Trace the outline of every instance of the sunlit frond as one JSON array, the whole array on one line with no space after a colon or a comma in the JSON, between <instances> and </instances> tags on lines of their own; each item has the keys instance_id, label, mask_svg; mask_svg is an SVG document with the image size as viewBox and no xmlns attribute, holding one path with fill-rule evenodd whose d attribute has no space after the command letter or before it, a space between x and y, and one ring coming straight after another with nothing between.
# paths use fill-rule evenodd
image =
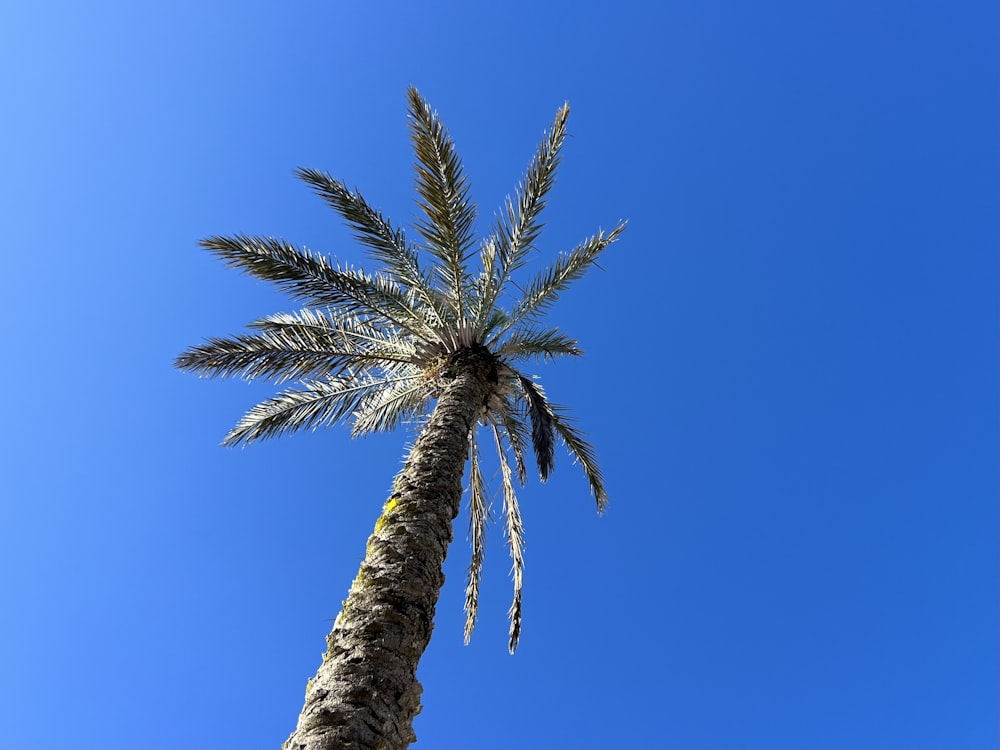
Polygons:
<instances>
[{"instance_id":1,"label":"sunlit frond","mask_svg":"<svg viewBox=\"0 0 1000 750\"><path fill-rule=\"evenodd\" d=\"M328 310L314 310L307 309L292 313L282 313L271 315L250 324L250 327L268 334L292 337L307 346L312 341L317 348L359 353L359 360L371 359L387 363L403 363L419 366L425 363L415 347L411 337L402 335L396 330L375 326L370 318L363 318L342 310L335 314Z\"/></svg>"},{"instance_id":2,"label":"sunlit frond","mask_svg":"<svg viewBox=\"0 0 1000 750\"><path fill-rule=\"evenodd\" d=\"M525 485L527 473L524 457L526 448L530 439L528 428L509 397L504 397L500 403L500 407L493 411L492 416L494 423L503 427L514 456L518 480L521 486Z\"/></svg>"},{"instance_id":3,"label":"sunlit frond","mask_svg":"<svg viewBox=\"0 0 1000 750\"><path fill-rule=\"evenodd\" d=\"M278 335L239 335L229 339L211 338L204 343L190 348L175 360L176 367L209 377L222 377L239 376L249 381L260 378L273 378L278 382L334 373L342 367L352 365L355 353L333 352L323 349L301 347L287 337Z\"/></svg>"},{"instance_id":4,"label":"sunlit frond","mask_svg":"<svg viewBox=\"0 0 1000 750\"><path fill-rule=\"evenodd\" d=\"M430 393L420 371L413 368L407 368L397 375L391 384L375 391L358 407L352 427L352 437L370 433L391 431L404 421L416 419L425 409Z\"/></svg>"},{"instance_id":5,"label":"sunlit frond","mask_svg":"<svg viewBox=\"0 0 1000 750\"><path fill-rule=\"evenodd\" d=\"M358 315L385 322L398 328L416 338L425 340L433 330L419 305L415 304L411 295L388 276L381 274L370 275L360 269L342 268L336 270L333 277L337 287L337 293L331 301L324 304L353 312Z\"/></svg>"},{"instance_id":6,"label":"sunlit frond","mask_svg":"<svg viewBox=\"0 0 1000 750\"><path fill-rule=\"evenodd\" d=\"M495 309L493 302L496 270L498 261L498 240L494 235L483 239L480 248L480 259L482 266L480 273L469 283L469 307L468 316L473 322L477 330L484 334L489 330L489 319Z\"/></svg>"},{"instance_id":7,"label":"sunlit frond","mask_svg":"<svg viewBox=\"0 0 1000 750\"><path fill-rule=\"evenodd\" d=\"M398 364L416 364L419 360L413 351L395 339L372 332L364 337L349 329L343 331L315 312L304 311L296 315L275 316L255 323L256 333L240 335L229 338L210 338L203 344L192 347L177 358L175 365L203 376L218 377L238 376L248 380L271 377L278 382L330 375L336 376L348 369L388 367Z\"/></svg>"},{"instance_id":8,"label":"sunlit frond","mask_svg":"<svg viewBox=\"0 0 1000 750\"><path fill-rule=\"evenodd\" d=\"M447 289L447 299L458 319L463 319L467 292L465 284L465 265L472 245L476 208L469 195L469 185L463 173L463 168L452 141L439 118L414 87L408 90L411 139L416 157L416 188L419 198L418 204L426 217L414 226L427 243L428 250L440 263L437 268Z\"/></svg>"},{"instance_id":9,"label":"sunlit frond","mask_svg":"<svg viewBox=\"0 0 1000 750\"><path fill-rule=\"evenodd\" d=\"M309 381L301 388L287 390L251 408L223 440L223 445L249 444L258 440L289 433L299 430L334 425L349 418L370 393L386 386L386 381L372 378L368 379L348 375L343 377Z\"/></svg>"},{"instance_id":10,"label":"sunlit frond","mask_svg":"<svg viewBox=\"0 0 1000 750\"><path fill-rule=\"evenodd\" d=\"M478 343L476 330L470 321L462 320L451 326L447 326L436 329L432 334L433 340L440 344L446 351L456 351L462 348L466 348Z\"/></svg>"}]
</instances>

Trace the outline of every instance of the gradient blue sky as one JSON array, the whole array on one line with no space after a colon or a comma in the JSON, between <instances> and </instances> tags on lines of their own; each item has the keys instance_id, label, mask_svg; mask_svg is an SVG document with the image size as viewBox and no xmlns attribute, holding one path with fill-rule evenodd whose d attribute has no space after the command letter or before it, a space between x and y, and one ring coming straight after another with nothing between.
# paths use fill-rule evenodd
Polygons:
<instances>
[{"instance_id":1,"label":"gradient blue sky","mask_svg":"<svg viewBox=\"0 0 1000 750\"><path fill-rule=\"evenodd\" d=\"M521 491L527 536L524 632L517 655L506 654L509 561L498 528L489 540L480 625L469 648L461 643L466 517L459 518L433 640L419 668L425 691L416 747L428 750L578 748L985 748L998 746L998 84L997 3L951 0L516 2L5 3L0 9L4 365L5 427L0 442L0 748L237 749L277 747L288 734L411 433L349 441L345 430L315 432L235 451L218 447L222 435L271 385L198 379L171 369L173 357L205 336L235 333L258 316L295 307L268 287L232 272L195 247L199 237L238 232L281 235L357 264L365 259L333 214L291 175L295 166L321 167L346 180L402 225L414 218L404 89L416 84L445 119L460 147L485 223L517 180L559 104L571 101L570 135L538 262L627 217L625 238L553 309L552 320L579 338L588 356L539 370L552 400L571 405L600 452L613 501L605 517L596 516L581 472L560 454L554 478Z\"/></svg>"}]
</instances>

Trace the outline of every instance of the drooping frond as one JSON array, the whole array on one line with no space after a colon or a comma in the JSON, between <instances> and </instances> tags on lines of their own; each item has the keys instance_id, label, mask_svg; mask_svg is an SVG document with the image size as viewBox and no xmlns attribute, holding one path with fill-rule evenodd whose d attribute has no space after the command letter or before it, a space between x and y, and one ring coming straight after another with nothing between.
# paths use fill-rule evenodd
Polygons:
<instances>
[{"instance_id":1,"label":"drooping frond","mask_svg":"<svg viewBox=\"0 0 1000 750\"><path fill-rule=\"evenodd\" d=\"M466 615L464 633L464 641L468 646L478 615L479 590L485 553L486 525L490 515L486 501L487 489L480 467L477 442L473 436L470 443L470 512L469 533L472 550L471 559L468 573L464 607Z\"/></svg>"},{"instance_id":2,"label":"drooping frond","mask_svg":"<svg viewBox=\"0 0 1000 750\"><path fill-rule=\"evenodd\" d=\"M552 424L574 459L581 464L590 485L591 490L596 502L598 512L603 513L607 507L608 497L604 486L603 477L597 462L596 454L592 446L584 440L581 433L573 426L572 421L566 414L566 408L557 405L549 404Z\"/></svg>"},{"instance_id":3,"label":"drooping frond","mask_svg":"<svg viewBox=\"0 0 1000 750\"><path fill-rule=\"evenodd\" d=\"M348 376L307 381L302 389L289 389L255 406L248 411L223 441L223 445L248 444L262 439L320 426L331 426L349 418L369 394L388 385L389 379L363 378Z\"/></svg>"},{"instance_id":4,"label":"drooping frond","mask_svg":"<svg viewBox=\"0 0 1000 750\"><path fill-rule=\"evenodd\" d=\"M561 332L556 328L545 330L535 330L523 328L514 332L496 347L496 353L512 361L531 358L542 358L548 360L565 355L578 356L584 353L577 346L578 342Z\"/></svg>"},{"instance_id":5,"label":"drooping frond","mask_svg":"<svg viewBox=\"0 0 1000 750\"><path fill-rule=\"evenodd\" d=\"M509 636L509 650L513 655L518 645L521 627L522 596L524 559L523 555L524 543L523 524L500 431L494 425L493 430L500 464L503 488L503 511L505 519L505 531L512 561L513 599L509 612L510 625Z\"/></svg>"},{"instance_id":6,"label":"drooping frond","mask_svg":"<svg viewBox=\"0 0 1000 750\"><path fill-rule=\"evenodd\" d=\"M427 243L427 249L441 263L437 268L447 290L447 299L456 317L463 319L467 292L465 284L465 265L472 245L476 208L469 195L469 187L452 140L437 115L416 89L411 87L408 91L411 138L416 156L416 188L419 198L418 204L426 217L414 226Z\"/></svg>"},{"instance_id":7,"label":"drooping frond","mask_svg":"<svg viewBox=\"0 0 1000 750\"><path fill-rule=\"evenodd\" d=\"M552 412L546 399L542 387L529 378L517 372L517 380L528 404L528 413L531 424L531 438L541 481L545 482L554 466L554 440Z\"/></svg>"},{"instance_id":8,"label":"drooping frond","mask_svg":"<svg viewBox=\"0 0 1000 750\"><path fill-rule=\"evenodd\" d=\"M611 244L616 241L625 227L624 221L609 233L600 232L582 243L567 254L561 254L551 266L540 274L535 279L526 289L523 296L511 313L505 327L501 329L501 333L524 320L532 318L543 311L556 300L558 296L569 284L583 276L587 269L596 263L597 256ZM498 340L500 333L496 333L490 343L491 346Z\"/></svg>"},{"instance_id":9,"label":"drooping frond","mask_svg":"<svg viewBox=\"0 0 1000 750\"><path fill-rule=\"evenodd\" d=\"M393 227L381 213L369 205L357 190L349 190L342 182L319 170L301 168L296 171L297 176L310 185L319 196L335 209L354 231L356 239L367 248L373 259L383 264L398 283L414 292L427 307L438 323L443 322L444 306L439 294L432 286L427 276L420 267L416 250L407 244L404 231Z\"/></svg>"},{"instance_id":10,"label":"drooping frond","mask_svg":"<svg viewBox=\"0 0 1000 750\"><path fill-rule=\"evenodd\" d=\"M378 275L371 276L360 270L333 266L326 259L304 248L300 250L279 239L238 235L231 237L213 237L200 241L202 246L222 258L229 265L276 284L292 296L316 306L348 310L356 314L373 317L422 338L429 329L425 318L404 291L387 277Z\"/></svg>"},{"instance_id":11,"label":"drooping frond","mask_svg":"<svg viewBox=\"0 0 1000 750\"><path fill-rule=\"evenodd\" d=\"M491 416L495 424L503 427L514 456L518 480L521 486L525 486L527 475L526 466L524 458L527 445L530 439L528 428L518 413L514 405L509 398L503 398L500 408L494 410Z\"/></svg>"},{"instance_id":12,"label":"drooping frond","mask_svg":"<svg viewBox=\"0 0 1000 750\"><path fill-rule=\"evenodd\" d=\"M516 192L515 200L507 198L503 209L497 217L494 232L484 241L481 252L483 268L483 294L477 309L477 322L482 324L495 306L499 295L515 271L523 266L528 252L532 247L542 228L539 218L545 204L545 197L554 184L560 153L566 134L569 106L566 102L557 112L553 124L542 140Z\"/></svg>"}]
</instances>

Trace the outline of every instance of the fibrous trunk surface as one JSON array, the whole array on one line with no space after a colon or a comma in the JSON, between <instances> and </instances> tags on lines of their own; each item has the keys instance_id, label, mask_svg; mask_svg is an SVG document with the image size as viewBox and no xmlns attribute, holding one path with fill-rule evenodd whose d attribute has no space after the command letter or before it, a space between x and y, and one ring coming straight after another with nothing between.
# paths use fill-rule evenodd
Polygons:
<instances>
[{"instance_id":1,"label":"fibrous trunk surface","mask_svg":"<svg viewBox=\"0 0 1000 750\"><path fill-rule=\"evenodd\" d=\"M495 363L485 350L470 349L453 356L438 403L408 457L367 546L365 558L327 641L328 647L316 677L310 681L297 728L284 745L285 750L402 750L416 739L411 723L420 709L421 687L415 676L418 662L430 640L436 604L444 579L442 568L452 536L452 522L459 510L462 492L462 475L468 454L470 433L496 378Z\"/></svg>"}]
</instances>

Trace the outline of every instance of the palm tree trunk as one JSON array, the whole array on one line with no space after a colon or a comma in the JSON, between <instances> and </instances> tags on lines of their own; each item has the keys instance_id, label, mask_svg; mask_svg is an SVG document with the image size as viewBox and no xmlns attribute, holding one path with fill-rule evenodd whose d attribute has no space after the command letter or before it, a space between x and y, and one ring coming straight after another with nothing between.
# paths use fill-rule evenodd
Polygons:
<instances>
[{"instance_id":1,"label":"palm tree trunk","mask_svg":"<svg viewBox=\"0 0 1000 750\"><path fill-rule=\"evenodd\" d=\"M462 476L468 455L470 434L497 376L494 360L483 348L461 351L452 358L445 385L433 412L394 483L394 489L369 540L365 558L327 641L328 647L315 679L310 680L296 730L284 745L285 750L401 750L417 739L411 724L421 707L416 667L431 638L436 604L444 581L442 567L452 535L452 522L459 511L462 492Z\"/></svg>"}]
</instances>

